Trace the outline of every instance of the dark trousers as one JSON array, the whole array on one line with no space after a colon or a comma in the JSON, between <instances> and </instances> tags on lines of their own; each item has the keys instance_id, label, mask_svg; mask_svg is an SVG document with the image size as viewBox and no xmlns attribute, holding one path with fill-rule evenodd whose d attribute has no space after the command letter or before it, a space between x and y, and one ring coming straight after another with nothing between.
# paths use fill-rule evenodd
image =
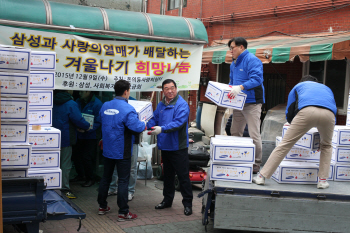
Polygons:
<instances>
[{"instance_id":1,"label":"dark trousers","mask_svg":"<svg viewBox=\"0 0 350 233\"><path fill-rule=\"evenodd\" d=\"M180 190L183 198L182 202L185 207L192 207L192 202L193 198L192 187L189 177L189 165L188 148L183 149L175 151L161 151L162 155L163 166L164 172L164 188L163 190L164 202L171 205L173 201L175 194L175 186L174 182L175 178L175 173L177 174L180 184Z\"/></svg>"},{"instance_id":2,"label":"dark trousers","mask_svg":"<svg viewBox=\"0 0 350 233\"><path fill-rule=\"evenodd\" d=\"M82 177L85 176L87 181L89 180L93 180L94 178L94 164L97 148L97 140L95 139L78 139L77 142L75 150L75 155L74 162L76 171L78 175Z\"/></svg>"},{"instance_id":3,"label":"dark trousers","mask_svg":"<svg viewBox=\"0 0 350 233\"><path fill-rule=\"evenodd\" d=\"M104 171L102 179L100 180L99 191L97 200L101 208L107 208L107 203L108 205L107 199L109 187L115 167L117 168L118 178L118 189L117 202L119 209L119 214L126 214L129 212L128 199L128 189L130 173L131 165L131 159L111 159L104 157Z\"/></svg>"}]
</instances>

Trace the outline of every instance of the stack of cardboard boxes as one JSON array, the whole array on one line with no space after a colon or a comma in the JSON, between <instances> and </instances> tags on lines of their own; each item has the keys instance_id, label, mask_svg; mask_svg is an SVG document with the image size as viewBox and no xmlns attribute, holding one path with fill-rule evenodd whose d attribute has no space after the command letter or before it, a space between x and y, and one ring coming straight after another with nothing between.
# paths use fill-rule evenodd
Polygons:
<instances>
[{"instance_id":1,"label":"stack of cardboard boxes","mask_svg":"<svg viewBox=\"0 0 350 233\"><path fill-rule=\"evenodd\" d=\"M28 49L0 45L0 65L1 109L1 160L2 164L1 168L3 177L26 177L28 172L29 164L31 153L31 147L28 138L28 131L29 127L28 122L28 107L29 83L30 61L31 51Z\"/></svg>"},{"instance_id":2,"label":"stack of cardboard boxes","mask_svg":"<svg viewBox=\"0 0 350 233\"><path fill-rule=\"evenodd\" d=\"M54 82L56 63L56 54L53 52L32 52L31 59L30 85L29 100L29 123L30 127L34 125L40 125L42 129L38 130L29 129L29 142L32 146L32 153L30 161L30 168L28 171L28 177L43 177L47 189L57 189L61 188L61 180L60 157L61 135L60 130L52 127L52 118L53 96Z\"/></svg>"},{"instance_id":3,"label":"stack of cardboard boxes","mask_svg":"<svg viewBox=\"0 0 350 233\"><path fill-rule=\"evenodd\" d=\"M320 135L316 128L312 128L304 135L299 139L288 153L282 162L272 176L272 179L279 183L309 184L315 184L318 182L318 178L320 155ZM332 180L335 178L333 177L335 166L335 159L334 154L331 161L330 171L329 176L327 180ZM283 135L284 136L290 125L287 122L283 127L282 133L282 137L277 137L276 138L276 147L282 140Z\"/></svg>"},{"instance_id":4,"label":"stack of cardboard boxes","mask_svg":"<svg viewBox=\"0 0 350 233\"><path fill-rule=\"evenodd\" d=\"M255 146L252 139L248 138L240 137L228 136L216 135L215 138L211 138L210 147L210 155L211 159L210 164L210 180L217 180L239 182L252 183L253 166L255 159Z\"/></svg>"},{"instance_id":5,"label":"stack of cardboard boxes","mask_svg":"<svg viewBox=\"0 0 350 233\"><path fill-rule=\"evenodd\" d=\"M350 127L346 126L335 126L333 134L332 142L333 148L333 155L335 159L336 164L335 166L334 177L334 181L350 181Z\"/></svg>"}]
</instances>

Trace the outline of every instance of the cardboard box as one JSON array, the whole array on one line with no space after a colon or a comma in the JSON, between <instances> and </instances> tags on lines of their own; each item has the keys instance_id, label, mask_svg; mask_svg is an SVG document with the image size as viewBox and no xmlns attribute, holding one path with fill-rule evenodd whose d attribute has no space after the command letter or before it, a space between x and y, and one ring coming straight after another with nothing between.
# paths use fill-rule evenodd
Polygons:
<instances>
[{"instance_id":1,"label":"cardboard box","mask_svg":"<svg viewBox=\"0 0 350 233\"><path fill-rule=\"evenodd\" d=\"M51 169L55 169L60 168L60 151L33 151L31 155L30 164L30 168L33 169L45 169L43 170Z\"/></svg>"},{"instance_id":2,"label":"cardboard box","mask_svg":"<svg viewBox=\"0 0 350 233\"><path fill-rule=\"evenodd\" d=\"M46 108L46 109L54 107L53 106L53 91L51 90L36 90L32 91L32 89L29 94L29 107L38 109L39 108Z\"/></svg>"},{"instance_id":3,"label":"cardboard box","mask_svg":"<svg viewBox=\"0 0 350 233\"><path fill-rule=\"evenodd\" d=\"M337 126L337 124L334 128L333 134L332 143L334 146L350 146L350 127L342 126Z\"/></svg>"},{"instance_id":4,"label":"cardboard box","mask_svg":"<svg viewBox=\"0 0 350 233\"><path fill-rule=\"evenodd\" d=\"M333 146L332 153L332 158L334 157L336 163L338 164L342 164L346 163L350 164L350 147L345 147Z\"/></svg>"},{"instance_id":5,"label":"cardboard box","mask_svg":"<svg viewBox=\"0 0 350 233\"><path fill-rule=\"evenodd\" d=\"M219 135L215 135L215 138L224 140L228 140L238 142L253 143L253 139L252 139L249 137L243 137L233 136Z\"/></svg>"},{"instance_id":6,"label":"cardboard box","mask_svg":"<svg viewBox=\"0 0 350 233\"><path fill-rule=\"evenodd\" d=\"M346 126L350 126L350 112L348 109L347 113Z\"/></svg>"},{"instance_id":7,"label":"cardboard box","mask_svg":"<svg viewBox=\"0 0 350 233\"><path fill-rule=\"evenodd\" d=\"M294 147L291 147L293 148L289 151L284 159L284 161L292 161L311 162L319 162L320 158L320 154L321 152L319 150L313 151L306 149ZM281 142L282 138L280 137L276 137L276 145L277 145ZM332 156L332 162L335 162L335 156Z\"/></svg>"},{"instance_id":8,"label":"cardboard box","mask_svg":"<svg viewBox=\"0 0 350 233\"><path fill-rule=\"evenodd\" d=\"M14 98L1 98L1 120L4 121L27 121L28 119L28 112L29 106L28 99Z\"/></svg>"},{"instance_id":9,"label":"cardboard box","mask_svg":"<svg viewBox=\"0 0 350 233\"><path fill-rule=\"evenodd\" d=\"M334 181L350 181L350 164L336 164L335 166L334 177Z\"/></svg>"},{"instance_id":10,"label":"cardboard box","mask_svg":"<svg viewBox=\"0 0 350 233\"><path fill-rule=\"evenodd\" d=\"M5 177L9 178L20 177L27 177L28 173L28 169L22 169L18 170L2 170L2 175L3 179Z\"/></svg>"},{"instance_id":11,"label":"cardboard box","mask_svg":"<svg viewBox=\"0 0 350 233\"><path fill-rule=\"evenodd\" d=\"M218 164L212 163L210 167L211 171L210 172L210 180L216 180L231 181L235 182L252 183L253 164Z\"/></svg>"},{"instance_id":12,"label":"cardboard box","mask_svg":"<svg viewBox=\"0 0 350 233\"><path fill-rule=\"evenodd\" d=\"M282 161L282 162L273 174L272 179L279 183L303 184L317 184L318 180L318 176L319 166L315 163L300 162L296 162Z\"/></svg>"},{"instance_id":13,"label":"cardboard box","mask_svg":"<svg viewBox=\"0 0 350 233\"><path fill-rule=\"evenodd\" d=\"M30 74L30 88L31 90L36 89L55 89L55 72L45 71L31 71Z\"/></svg>"},{"instance_id":14,"label":"cardboard box","mask_svg":"<svg viewBox=\"0 0 350 233\"><path fill-rule=\"evenodd\" d=\"M29 125L40 125L48 127L48 126L52 126L52 109L31 109L30 108L28 117L29 121Z\"/></svg>"},{"instance_id":15,"label":"cardboard box","mask_svg":"<svg viewBox=\"0 0 350 233\"><path fill-rule=\"evenodd\" d=\"M32 50L23 48L11 46L5 46L1 45L0 48L0 71L5 72L29 72L30 70L30 61L31 51Z\"/></svg>"},{"instance_id":16,"label":"cardboard box","mask_svg":"<svg viewBox=\"0 0 350 233\"><path fill-rule=\"evenodd\" d=\"M29 130L29 142L32 146L32 151L39 150L60 150L61 142L61 131L53 127L46 127L39 130Z\"/></svg>"},{"instance_id":17,"label":"cardboard box","mask_svg":"<svg viewBox=\"0 0 350 233\"><path fill-rule=\"evenodd\" d=\"M56 67L56 52L40 51L32 51L31 56L30 70L38 70L55 71Z\"/></svg>"},{"instance_id":18,"label":"cardboard box","mask_svg":"<svg viewBox=\"0 0 350 233\"><path fill-rule=\"evenodd\" d=\"M209 99L215 103L216 104L223 107L236 109L241 110L243 109L247 96L246 94L242 93L239 94L234 97L236 98L230 99L229 100L228 95L231 89L229 85L211 81L210 80L206 90L205 97Z\"/></svg>"},{"instance_id":19,"label":"cardboard box","mask_svg":"<svg viewBox=\"0 0 350 233\"><path fill-rule=\"evenodd\" d=\"M129 100L128 103L133 106L138 114L139 118L139 120L143 121L147 121L153 117L153 112L152 103L150 102L143 101Z\"/></svg>"},{"instance_id":20,"label":"cardboard box","mask_svg":"<svg viewBox=\"0 0 350 233\"><path fill-rule=\"evenodd\" d=\"M304 148L310 150L314 151L319 150L320 144L320 135L317 129L318 128L311 128L308 132L301 137L295 144L294 147ZM290 126L289 124L285 124L283 127L282 134L282 139L287 130Z\"/></svg>"},{"instance_id":21,"label":"cardboard box","mask_svg":"<svg viewBox=\"0 0 350 233\"><path fill-rule=\"evenodd\" d=\"M241 141L237 142L215 138L212 137L210 145L210 153L211 159L213 163L223 163L227 164L238 163L249 163L253 164L255 161L255 145L251 143L246 143Z\"/></svg>"},{"instance_id":22,"label":"cardboard box","mask_svg":"<svg viewBox=\"0 0 350 233\"><path fill-rule=\"evenodd\" d=\"M3 121L2 123L1 121L1 144L14 144L27 145L29 141L28 138L29 125L28 122L7 122Z\"/></svg>"},{"instance_id":23,"label":"cardboard box","mask_svg":"<svg viewBox=\"0 0 350 233\"><path fill-rule=\"evenodd\" d=\"M28 177L43 177L44 179L44 183L46 187L46 189L59 189L61 188L62 180L62 173L61 169L57 168L59 169L46 170L30 169L28 169Z\"/></svg>"},{"instance_id":24,"label":"cardboard box","mask_svg":"<svg viewBox=\"0 0 350 233\"><path fill-rule=\"evenodd\" d=\"M0 78L1 86L0 84L1 92L1 96L6 97L28 97L29 93L29 74L23 73L4 73L0 72Z\"/></svg>"},{"instance_id":25,"label":"cardboard box","mask_svg":"<svg viewBox=\"0 0 350 233\"><path fill-rule=\"evenodd\" d=\"M94 115L93 115L82 113L83 118L88 122L89 122L90 126L89 129L92 129L94 124Z\"/></svg>"},{"instance_id":26,"label":"cardboard box","mask_svg":"<svg viewBox=\"0 0 350 233\"><path fill-rule=\"evenodd\" d=\"M18 169L29 168L29 162L31 154L31 147L28 143L28 145L14 145L6 144L8 145L3 144L1 147L1 169Z\"/></svg>"}]
</instances>

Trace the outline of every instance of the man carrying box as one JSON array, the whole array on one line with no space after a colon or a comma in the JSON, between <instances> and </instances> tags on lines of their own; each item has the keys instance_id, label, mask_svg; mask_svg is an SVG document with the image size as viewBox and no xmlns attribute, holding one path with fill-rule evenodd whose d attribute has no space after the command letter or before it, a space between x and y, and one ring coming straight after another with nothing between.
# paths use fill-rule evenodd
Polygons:
<instances>
[{"instance_id":1,"label":"man carrying box","mask_svg":"<svg viewBox=\"0 0 350 233\"><path fill-rule=\"evenodd\" d=\"M140 121L134 107L127 103L130 95L130 83L124 80L120 80L114 84L114 88L116 97L112 100L104 103L100 111L100 115L102 124L103 153L104 159L104 172L100 183L98 196L99 210L98 214L101 215L105 214L110 211L110 207L108 207L107 199L109 187L115 167L117 168L118 176L118 190L117 203L119 208L118 215L118 221L132 220L137 218L137 215L129 212L128 199L128 189L131 165L132 147L134 139L133 133L140 133L145 130L145 122Z\"/></svg>"},{"instance_id":2,"label":"man carrying box","mask_svg":"<svg viewBox=\"0 0 350 233\"><path fill-rule=\"evenodd\" d=\"M164 198L161 203L154 207L157 209L162 209L171 207L175 194L175 187L174 182L176 173L180 182L180 188L183 198L182 202L184 206L184 214L188 216L192 214L192 202L193 198L192 187L189 177L189 165L188 148L189 144L188 135L188 127L189 107L187 103L177 92L176 82L170 79L165 79L162 84L162 89L165 96L163 100L158 104L157 108L154 112L153 116L146 125L153 130L148 133L152 135L157 135L157 145L161 152L164 171L164 187L163 194Z\"/></svg>"},{"instance_id":3,"label":"man carrying box","mask_svg":"<svg viewBox=\"0 0 350 233\"><path fill-rule=\"evenodd\" d=\"M261 61L254 55L247 51L247 41L241 37L237 37L232 39L228 42L228 46L231 52L233 61L230 67L230 81L229 85L233 85L229 94L232 99L241 92L247 94L247 98L243 110L239 110L233 109L233 114L231 128L231 136L242 136L247 123L249 134L253 141L256 147L256 152L255 163L253 168L253 172L256 173L260 170L260 165L262 161L262 144L260 130L261 118L261 109L262 105L265 101L264 95L263 76L263 66Z\"/></svg>"},{"instance_id":4,"label":"man carrying box","mask_svg":"<svg viewBox=\"0 0 350 233\"><path fill-rule=\"evenodd\" d=\"M310 75L307 75L302 78L299 83L289 93L286 111L286 119L291 124L278 146L274 149L265 165L257 177L252 178L254 183L264 185L265 183L265 178L270 178L287 154L298 140L313 127L317 127L320 134L320 148L321 152L320 157L320 163L319 167L317 188L321 188L324 189L330 187L326 180L329 176L330 165L332 154L332 140L335 121L335 116L337 112L337 109L333 93L330 88L318 82L317 78Z\"/></svg>"}]
</instances>

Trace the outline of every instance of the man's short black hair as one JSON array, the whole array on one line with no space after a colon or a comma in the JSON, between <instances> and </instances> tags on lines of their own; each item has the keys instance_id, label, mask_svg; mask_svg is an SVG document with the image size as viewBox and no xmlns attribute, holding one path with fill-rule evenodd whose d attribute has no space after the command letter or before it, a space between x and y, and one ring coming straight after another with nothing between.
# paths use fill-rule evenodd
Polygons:
<instances>
[{"instance_id":1,"label":"man's short black hair","mask_svg":"<svg viewBox=\"0 0 350 233\"><path fill-rule=\"evenodd\" d=\"M128 81L124 80L120 80L116 82L114 86L115 94L117 96L122 96L125 91L130 89L131 84Z\"/></svg>"},{"instance_id":2,"label":"man's short black hair","mask_svg":"<svg viewBox=\"0 0 350 233\"><path fill-rule=\"evenodd\" d=\"M315 77L311 75L307 75L303 76L299 82L300 83L305 81L309 81L318 82L318 79Z\"/></svg>"},{"instance_id":3,"label":"man's short black hair","mask_svg":"<svg viewBox=\"0 0 350 233\"><path fill-rule=\"evenodd\" d=\"M247 49L248 43L243 37L235 37L231 39L228 43L228 47L230 47L232 42L234 42L236 46L241 46L242 44L244 48Z\"/></svg>"},{"instance_id":4,"label":"man's short black hair","mask_svg":"<svg viewBox=\"0 0 350 233\"><path fill-rule=\"evenodd\" d=\"M162 86L162 90L164 87L164 85L171 83L173 83L175 85L175 89L177 87L175 81L171 79L167 79L163 81Z\"/></svg>"}]
</instances>

